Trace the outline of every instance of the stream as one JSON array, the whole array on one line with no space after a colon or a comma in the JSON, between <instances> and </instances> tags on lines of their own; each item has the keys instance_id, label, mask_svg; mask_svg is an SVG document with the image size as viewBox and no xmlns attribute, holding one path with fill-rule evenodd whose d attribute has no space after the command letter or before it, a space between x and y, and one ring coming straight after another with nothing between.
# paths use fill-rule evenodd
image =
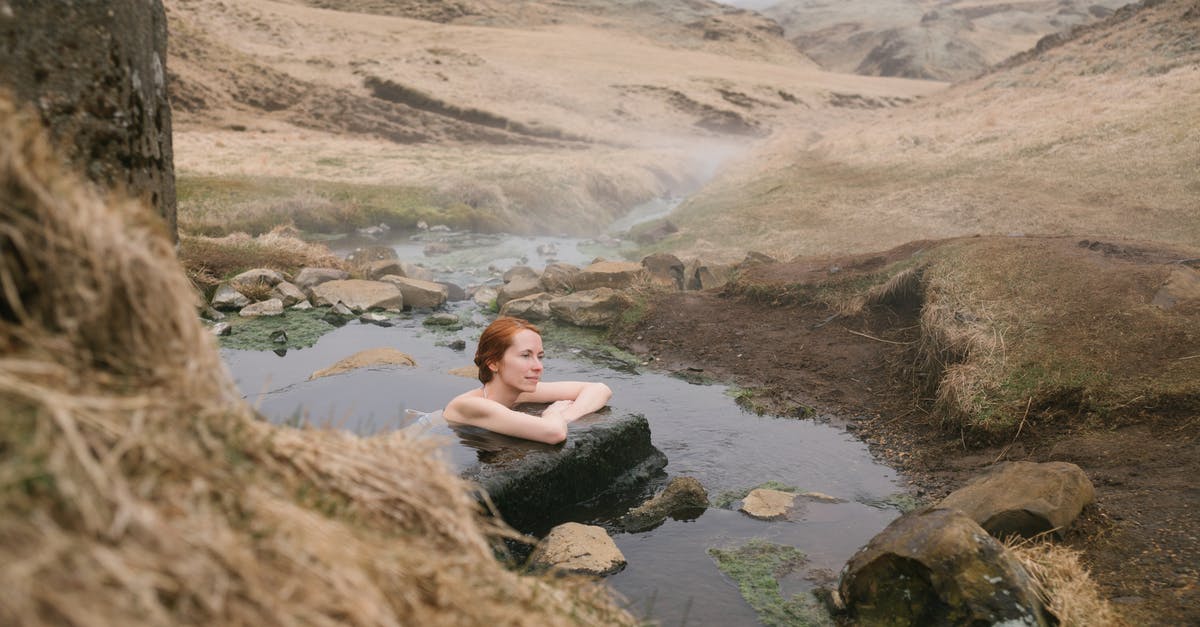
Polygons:
<instances>
[{"instance_id":1,"label":"stream","mask_svg":"<svg viewBox=\"0 0 1200 627\"><path fill-rule=\"evenodd\" d=\"M849 557L900 513L891 501L903 491L893 470L873 460L866 446L828 417L804 420L754 415L735 403L735 391L721 384L698 384L627 361L620 361L597 349L599 334L546 328L545 380L590 380L606 382L613 390L612 412L644 414L650 423L653 444L669 458L665 474L633 493L621 494L579 510L574 521L607 526L629 565L606 581L626 599L633 614L668 625L755 625L761 622L732 579L724 576L706 550L738 547L755 538L797 548L807 556L806 564L780 581L785 598L836 575ZM470 300L447 305L465 324L459 331L423 326L424 313L403 314L391 328L353 321L323 336L312 347L278 352L222 349L222 354L244 396L268 419L278 422L306 421L369 435L406 426L406 410L425 412L440 409L448 399L479 384L446 371L471 364L475 342L491 316ZM612 240L586 242L570 237L484 236L438 233L468 248L426 259L422 251L431 233L405 234L389 232L381 239L349 238L329 243L341 256L364 244L393 246L401 259L424 263L438 279L462 285L499 282L499 273L522 262L539 271L550 258L583 266L599 255L615 258L620 245ZM668 521L655 529L638 533L617 532L611 523L629 508L639 504L674 476L695 476L713 499L725 491L743 491L769 481L838 497L843 503L807 502L789 522L757 521L733 509L710 508L694 519ZM363 349L391 346L412 355L418 366L409 368L365 369L309 381L309 375ZM619 232L636 220L665 214L672 205L666 201L645 207L609 231ZM463 464L461 447L446 447L452 464ZM453 349L454 340L462 340L466 349Z\"/></svg>"}]
</instances>

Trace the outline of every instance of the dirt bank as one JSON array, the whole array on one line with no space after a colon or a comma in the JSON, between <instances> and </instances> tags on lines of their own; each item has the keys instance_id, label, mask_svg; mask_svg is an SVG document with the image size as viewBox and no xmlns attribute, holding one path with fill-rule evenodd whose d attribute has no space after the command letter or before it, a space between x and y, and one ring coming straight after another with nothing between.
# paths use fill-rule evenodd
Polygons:
<instances>
[{"instance_id":1,"label":"dirt bank","mask_svg":"<svg viewBox=\"0 0 1200 627\"><path fill-rule=\"evenodd\" d=\"M1030 396L1012 416L1010 427L990 431L946 416L923 380L931 374L916 365L928 321L921 313L930 303L920 298L893 300L891 306L847 310L847 286L864 292L884 277L879 272L941 245L924 241L877 255L800 260L745 269L735 285L721 292L666 294L651 300L640 322L616 332L617 342L669 370L689 369L753 390L749 405L779 415L803 415L813 410L837 415L912 483L913 492L926 501L936 500L998 460L1068 461L1080 465L1094 481L1099 500L1065 536L1067 545L1080 549L1103 591L1131 624L1200 624L1200 588L1196 583L1200 559L1200 525L1195 514L1200 495L1193 479L1200 471L1200 420L1186 393L1166 403L1147 404L1136 398L1127 403L1087 404L1085 392L1066 402L1050 388ZM1089 298L1072 299L1070 285L1082 281L1092 286L1139 276L1152 283L1178 254L1173 251L1114 245L1108 250L1138 251L1121 257L1071 240L1027 240L1014 245L1034 247L1041 258L1086 262L1092 274L1081 277L1039 268L1027 281L1064 295L1048 309L1087 320L1099 319L1106 311L1087 312ZM1124 338L1073 339L1080 352L1094 352L1094 346L1123 346L1116 362L1149 372L1189 363L1166 352L1194 348L1195 336L1139 343L1143 350L1124 348ZM964 248L999 258L1010 243L983 239ZM1094 307L1121 307L1120 314L1158 316L1153 308L1116 305L1097 296ZM1023 351L1021 334L1010 330L1005 351L1011 362ZM1128 381L1106 371L1105 385L1124 386ZM1148 299L1151 295L1131 289L1131 299ZM1133 320L1128 335L1136 335L1141 320ZM926 284L934 270L924 269Z\"/></svg>"}]
</instances>

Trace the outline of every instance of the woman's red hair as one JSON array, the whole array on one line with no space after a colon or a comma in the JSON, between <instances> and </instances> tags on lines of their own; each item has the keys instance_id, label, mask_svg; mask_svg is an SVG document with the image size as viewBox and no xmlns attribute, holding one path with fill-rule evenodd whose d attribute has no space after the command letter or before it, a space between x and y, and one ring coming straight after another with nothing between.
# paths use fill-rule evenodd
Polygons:
<instances>
[{"instance_id":1,"label":"woman's red hair","mask_svg":"<svg viewBox=\"0 0 1200 627\"><path fill-rule=\"evenodd\" d=\"M507 349L512 345L514 335L523 330L529 330L540 335L540 330L532 324L522 319L511 317L500 317L491 323L481 334L474 360L478 370L478 378L484 385L492 379L493 373L487 364L500 362Z\"/></svg>"}]
</instances>

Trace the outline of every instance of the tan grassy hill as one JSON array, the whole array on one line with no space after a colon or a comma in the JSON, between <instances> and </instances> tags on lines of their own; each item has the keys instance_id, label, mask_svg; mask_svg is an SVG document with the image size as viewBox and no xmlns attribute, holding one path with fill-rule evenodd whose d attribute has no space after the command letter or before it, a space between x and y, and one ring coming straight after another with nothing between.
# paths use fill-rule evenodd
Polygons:
<instances>
[{"instance_id":1,"label":"tan grassy hill","mask_svg":"<svg viewBox=\"0 0 1200 627\"><path fill-rule=\"evenodd\" d=\"M144 205L121 199L104 201L90 184L64 171L33 115L22 115L0 94L0 308L0 624L9 625L580 625L639 624L601 588L589 582L524 576L503 566L494 551L501 537L513 535L483 516L468 486L434 454L433 444L400 433L365 439L344 432L272 426L242 401L219 356L212 335L195 315L195 294L174 257L173 247Z\"/></svg>"},{"instance_id":2,"label":"tan grassy hill","mask_svg":"<svg viewBox=\"0 0 1200 627\"><path fill-rule=\"evenodd\" d=\"M881 112L875 120L832 128L817 142L779 136L771 146L727 171L680 207L672 219L682 229L660 246L736 257L752 247L787 258L797 255L885 249L911 240L975 234L1074 234L1079 236L1132 238L1195 246L1200 240L1200 182L1200 9L1188 0L1169 0L1122 11L1071 40L906 108Z\"/></svg>"},{"instance_id":3,"label":"tan grassy hill","mask_svg":"<svg viewBox=\"0 0 1200 627\"><path fill-rule=\"evenodd\" d=\"M1101 19L1129 2L1125 0L1032 0L1013 2L1005 0L782 0L761 10L782 25L789 40L824 67L832 70L882 76L901 76L953 81L970 79L1009 56L1031 48L1042 37Z\"/></svg>"},{"instance_id":4,"label":"tan grassy hill","mask_svg":"<svg viewBox=\"0 0 1200 627\"><path fill-rule=\"evenodd\" d=\"M628 3L630 14L609 3L352 3L334 11L299 2L174 0L167 2L171 38L168 67L175 110L176 167L181 177L181 229L211 231L226 209L210 197L225 184L264 181L328 200L327 183L396 187L395 221L414 223L419 213L414 204L450 215L465 224L520 230L587 232L607 222L636 202L693 189L720 162L780 128L820 129L831 120L858 113L844 105L883 107L905 102L943 88L939 83L831 74L818 69L756 16L705 2ZM445 23L390 14L416 7L461 6L471 10Z\"/></svg>"}]
</instances>

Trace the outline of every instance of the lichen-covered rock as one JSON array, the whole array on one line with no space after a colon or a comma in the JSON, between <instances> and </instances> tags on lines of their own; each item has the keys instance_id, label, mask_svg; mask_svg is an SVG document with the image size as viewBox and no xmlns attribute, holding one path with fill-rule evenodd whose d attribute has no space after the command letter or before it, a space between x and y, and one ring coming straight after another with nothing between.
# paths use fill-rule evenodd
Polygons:
<instances>
[{"instance_id":1,"label":"lichen-covered rock","mask_svg":"<svg viewBox=\"0 0 1200 627\"><path fill-rule=\"evenodd\" d=\"M255 317L278 316L283 315L284 311L284 303L279 299L273 298L265 301L251 304L244 307L238 312L241 317Z\"/></svg>"},{"instance_id":2,"label":"lichen-covered rock","mask_svg":"<svg viewBox=\"0 0 1200 627\"><path fill-rule=\"evenodd\" d=\"M499 292L497 288L490 286L481 286L471 294L471 298L480 306L486 308L497 302Z\"/></svg>"},{"instance_id":3,"label":"lichen-covered rock","mask_svg":"<svg viewBox=\"0 0 1200 627\"><path fill-rule=\"evenodd\" d=\"M253 289L261 285L269 287L273 287L285 280L285 277L277 271L264 268L258 268L245 271L230 279L229 283L236 289L244 292L248 289Z\"/></svg>"},{"instance_id":4,"label":"lichen-covered rock","mask_svg":"<svg viewBox=\"0 0 1200 627\"><path fill-rule=\"evenodd\" d=\"M620 571L626 564L626 559L606 531L601 527L570 522L555 526L539 544L530 558L532 564L539 567L549 568L553 567L563 571L600 576L608 575Z\"/></svg>"},{"instance_id":5,"label":"lichen-covered rock","mask_svg":"<svg viewBox=\"0 0 1200 627\"><path fill-rule=\"evenodd\" d=\"M590 327L604 327L615 323L632 304L630 297L621 292L608 288L599 288L557 297L551 301L550 308L555 318L577 326Z\"/></svg>"},{"instance_id":6,"label":"lichen-covered rock","mask_svg":"<svg viewBox=\"0 0 1200 627\"><path fill-rule=\"evenodd\" d=\"M376 309L400 311L404 302L400 288L391 283L356 279L347 279L324 282L312 288L309 294L311 302L317 306L329 306L340 302L354 312L360 312Z\"/></svg>"},{"instance_id":7,"label":"lichen-covered rock","mask_svg":"<svg viewBox=\"0 0 1200 627\"><path fill-rule=\"evenodd\" d=\"M674 477L663 491L641 505L631 510L620 519L620 524L629 532L645 531L663 522L668 516L684 511L705 509L708 505L708 496L704 487L697 479L690 477Z\"/></svg>"},{"instance_id":8,"label":"lichen-covered rock","mask_svg":"<svg viewBox=\"0 0 1200 627\"><path fill-rule=\"evenodd\" d=\"M632 286L644 275L645 271L641 264L630 262L604 261L598 261L587 266L574 276L572 280L574 290L583 291L601 288L624 289Z\"/></svg>"},{"instance_id":9,"label":"lichen-covered rock","mask_svg":"<svg viewBox=\"0 0 1200 627\"><path fill-rule=\"evenodd\" d=\"M985 474L975 478L943 499L937 507L961 510L994 536L1001 538L1014 534L1029 538L1051 530L1064 530L1078 517L1084 507L1095 500L1094 487L1086 475L1077 465L1065 462L1005 462L997 465Z\"/></svg>"},{"instance_id":10,"label":"lichen-covered rock","mask_svg":"<svg viewBox=\"0 0 1200 627\"><path fill-rule=\"evenodd\" d=\"M532 321L546 320L552 317L550 303L554 297L544 292L540 292L535 294L507 301L501 308L499 313L503 316L510 316Z\"/></svg>"},{"instance_id":11,"label":"lichen-covered rock","mask_svg":"<svg viewBox=\"0 0 1200 627\"><path fill-rule=\"evenodd\" d=\"M167 236L176 240L176 195L174 181L171 116L166 83L167 20L161 0L112 0L105 2L43 2L35 0L11 0L0 3L0 42L0 86L12 92L16 100L31 104L77 170L105 188L120 187L143 199L163 217Z\"/></svg>"},{"instance_id":12,"label":"lichen-covered rock","mask_svg":"<svg viewBox=\"0 0 1200 627\"><path fill-rule=\"evenodd\" d=\"M396 349L384 347L361 351L339 361L327 368L316 371L308 379L312 380L367 367L392 366L415 366L416 362L411 356Z\"/></svg>"},{"instance_id":13,"label":"lichen-covered rock","mask_svg":"<svg viewBox=\"0 0 1200 627\"><path fill-rule=\"evenodd\" d=\"M743 505L738 509L751 517L763 520L781 520L786 519L789 512L794 506L797 494L793 493L764 488L758 488L749 492L743 500Z\"/></svg>"},{"instance_id":14,"label":"lichen-covered rock","mask_svg":"<svg viewBox=\"0 0 1200 627\"><path fill-rule=\"evenodd\" d=\"M394 275L387 275L380 280L396 285L402 293L404 306L411 309L430 309L441 307L448 299L446 288L437 283Z\"/></svg>"},{"instance_id":15,"label":"lichen-covered rock","mask_svg":"<svg viewBox=\"0 0 1200 627\"><path fill-rule=\"evenodd\" d=\"M865 626L982 625L1046 626L1047 622L1030 576L1006 548L961 511L948 509L931 509L906 514L889 525L850 559L842 573L839 591L852 623Z\"/></svg>"}]
</instances>

